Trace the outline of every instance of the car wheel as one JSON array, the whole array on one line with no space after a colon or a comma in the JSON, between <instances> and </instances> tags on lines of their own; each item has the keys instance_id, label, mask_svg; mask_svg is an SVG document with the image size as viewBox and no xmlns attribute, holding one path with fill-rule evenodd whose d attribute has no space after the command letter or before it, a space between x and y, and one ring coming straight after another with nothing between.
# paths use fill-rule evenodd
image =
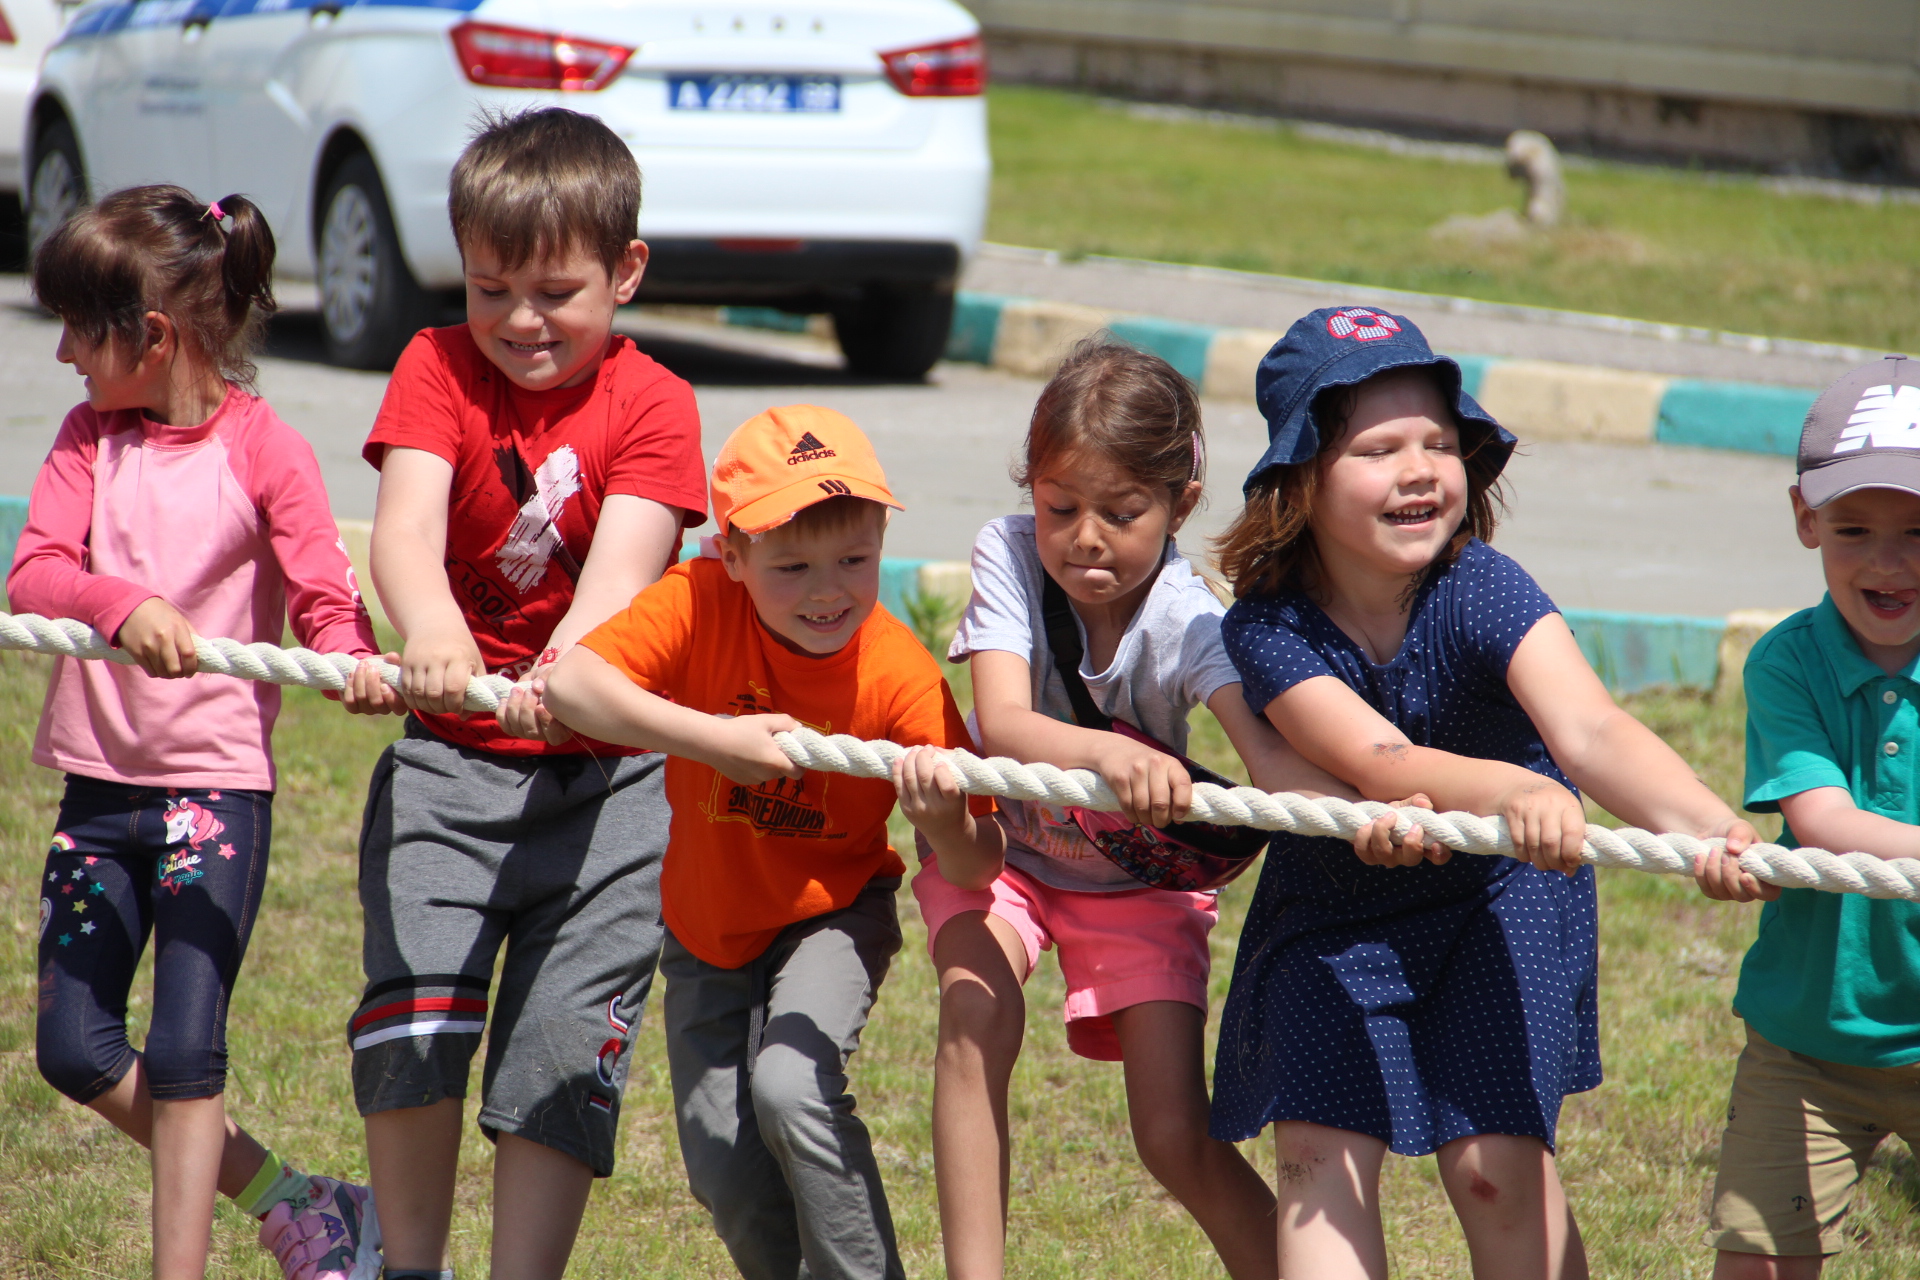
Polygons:
<instances>
[{"instance_id":1,"label":"car wheel","mask_svg":"<svg viewBox=\"0 0 1920 1280\"><path fill-rule=\"evenodd\" d=\"M414 334L436 320L435 302L414 279L403 258L384 189L371 157L362 152L347 159L333 174L321 199L317 253L324 336L329 357L335 364L356 368L390 369Z\"/></svg>"},{"instance_id":2,"label":"car wheel","mask_svg":"<svg viewBox=\"0 0 1920 1280\"><path fill-rule=\"evenodd\" d=\"M863 291L858 302L833 310L835 332L849 371L857 374L916 381L923 378L945 351L952 322L954 295L950 286L913 288L871 287Z\"/></svg>"},{"instance_id":3,"label":"car wheel","mask_svg":"<svg viewBox=\"0 0 1920 1280\"><path fill-rule=\"evenodd\" d=\"M34 146L34 168L28 188L25 213L28 254L36 250L41 242L78 210L88 203L86 180L77 140L67 120L56 118L40 131Z\"/></svg>"}]
</instances>

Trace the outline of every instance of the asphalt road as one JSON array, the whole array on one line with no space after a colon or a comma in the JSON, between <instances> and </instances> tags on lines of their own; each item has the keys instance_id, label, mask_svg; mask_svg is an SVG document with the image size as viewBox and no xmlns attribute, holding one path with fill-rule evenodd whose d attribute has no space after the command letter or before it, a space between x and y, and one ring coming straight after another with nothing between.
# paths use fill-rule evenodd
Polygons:
<instances>
[{"instance_id":1,"label":"asphalt road","mask_svg":"<svg viewBox=\"0 0 1920 1280\"><path fill-rule=\"evenodd\" d=\"M1794 477L1787 459L1658 447L1539 442L1525 447L1509 469L1511 513L1495 544L1521 561L1563 606L1710 616L1745 607L1796 607L1817 600L1821 587L1817 562L1793 537L1785 490ZM888 554L939 559L965 559L979 525L1021 503L1006 473L1040 384L974 365L941 365L925 386L876 383L845 376L830 345L802 337L765 336L636 316L623 324L648 352L697 388L709 458L732 427L769 405L811 401L844 411L870 433L906 510L890 528ZM314 443L338 516L371 516L378 477L358 456L384 390L385 375L332 369L322 362L317 317L296 311L276 321L258 386L284 418ZM0 276L0 493L25 494L65 412L82 397L77 378L53 358L59 325L31 308L20 276ZM1220 401L1205 406L1210 446L1211 500L1181 541L1190 553L1226 524L1237 505L1237 484L1265 444L1264 426L1251 404Z\"/></svg>"}]
</instances>

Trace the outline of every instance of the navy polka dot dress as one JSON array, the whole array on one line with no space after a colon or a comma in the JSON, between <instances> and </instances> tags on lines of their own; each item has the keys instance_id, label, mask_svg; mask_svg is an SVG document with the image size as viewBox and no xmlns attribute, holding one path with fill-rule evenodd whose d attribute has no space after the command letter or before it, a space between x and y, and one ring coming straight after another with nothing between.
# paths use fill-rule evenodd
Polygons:
<instances>
[{"instance_id":1,"label":"navy polka dot dress","mask_svg":"<svg viewBox=\"0 0 1920 1280\"><path fill-rule=\"evenodd\" d=\"M1562 1098L1601 1083L1597 1017L1597 911L1592 867L1569 877L1507 858L1457 854L1445 865L1369 867L1342 841L1281 835L1268 853L1240 943L1218 1044L1210 1131L1221 1140L1244 1141L1278 1120L1307 1121L1375 1136L1403 1155L1424 1155L1459 1137L1487 1133L1537 1137L1553 1147ZM1570 786L1505 683L1505 670L1519 642L1554 605L1522 568L1476 539L1417 598L1402 650L1378 666L1302 593L1242 599L1226 614L1222 636L1256 712L1302 679L1334 674L1419 745L1521 765Z\"/></svg>"}]
</instances>

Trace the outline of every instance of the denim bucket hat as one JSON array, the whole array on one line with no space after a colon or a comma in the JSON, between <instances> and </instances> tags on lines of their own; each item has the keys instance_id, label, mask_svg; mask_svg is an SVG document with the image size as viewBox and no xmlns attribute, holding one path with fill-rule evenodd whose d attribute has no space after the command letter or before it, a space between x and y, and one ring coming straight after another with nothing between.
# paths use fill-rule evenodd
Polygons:
<instances>
[{"instance_id":1,"label":"denim bucket hat","mask_svg":"<svg viewBox=\"0 0 1920 1280\"><path fill-rule=\"evenodd\" d=\"M1518 440L1463 390L1461 368L1452 358L1434 354L1420 330L1408 319L1366 306L1320 308L1297 320L1263 358L1256 373L1256 401L1268 427L1270 445L1247 477L1242 492L1249 492L1272 468L1310 461L1318 451L1322 434L1311 410L1317 395L1328 387L1349 386L1394 368L1433 368L1462 428L1481 427L1485 436L1476 448L1491 450L1500 470L1504 468Z\"/></svg>"}]
</instances>

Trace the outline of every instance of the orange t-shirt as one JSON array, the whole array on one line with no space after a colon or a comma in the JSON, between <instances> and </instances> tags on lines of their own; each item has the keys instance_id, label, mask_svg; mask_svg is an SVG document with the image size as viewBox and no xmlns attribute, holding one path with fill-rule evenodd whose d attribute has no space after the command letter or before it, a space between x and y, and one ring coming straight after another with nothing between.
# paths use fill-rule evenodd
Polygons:
<instances>
[{"instance_id":1,"label":"orange t-shirt","mask_svg":"<svg viewBox=\"0 0 1920 1280\"><path fill-rule=\"evenodd\" d=\"M718 560L698 559L678 565L580 642L645 688L692 709L714 714L784 713L820 732L945 747L971 746L965 725L934 659L908 629L879 606L838 653L815 657L792 652L761 625L745 587L731 580ZM786 925L849 906L871 878L905 872L888 842L886 824L897 798L891 781L809 771L801 780L777 779L757 786L737 785L706 764L670 756L665 785L673 816L661 884L664 921L685 948L711 964L734 969L758 957ZM980 796L969 803L977 815L992 812L992 799Z\"/></svg>"}]
</instances>

